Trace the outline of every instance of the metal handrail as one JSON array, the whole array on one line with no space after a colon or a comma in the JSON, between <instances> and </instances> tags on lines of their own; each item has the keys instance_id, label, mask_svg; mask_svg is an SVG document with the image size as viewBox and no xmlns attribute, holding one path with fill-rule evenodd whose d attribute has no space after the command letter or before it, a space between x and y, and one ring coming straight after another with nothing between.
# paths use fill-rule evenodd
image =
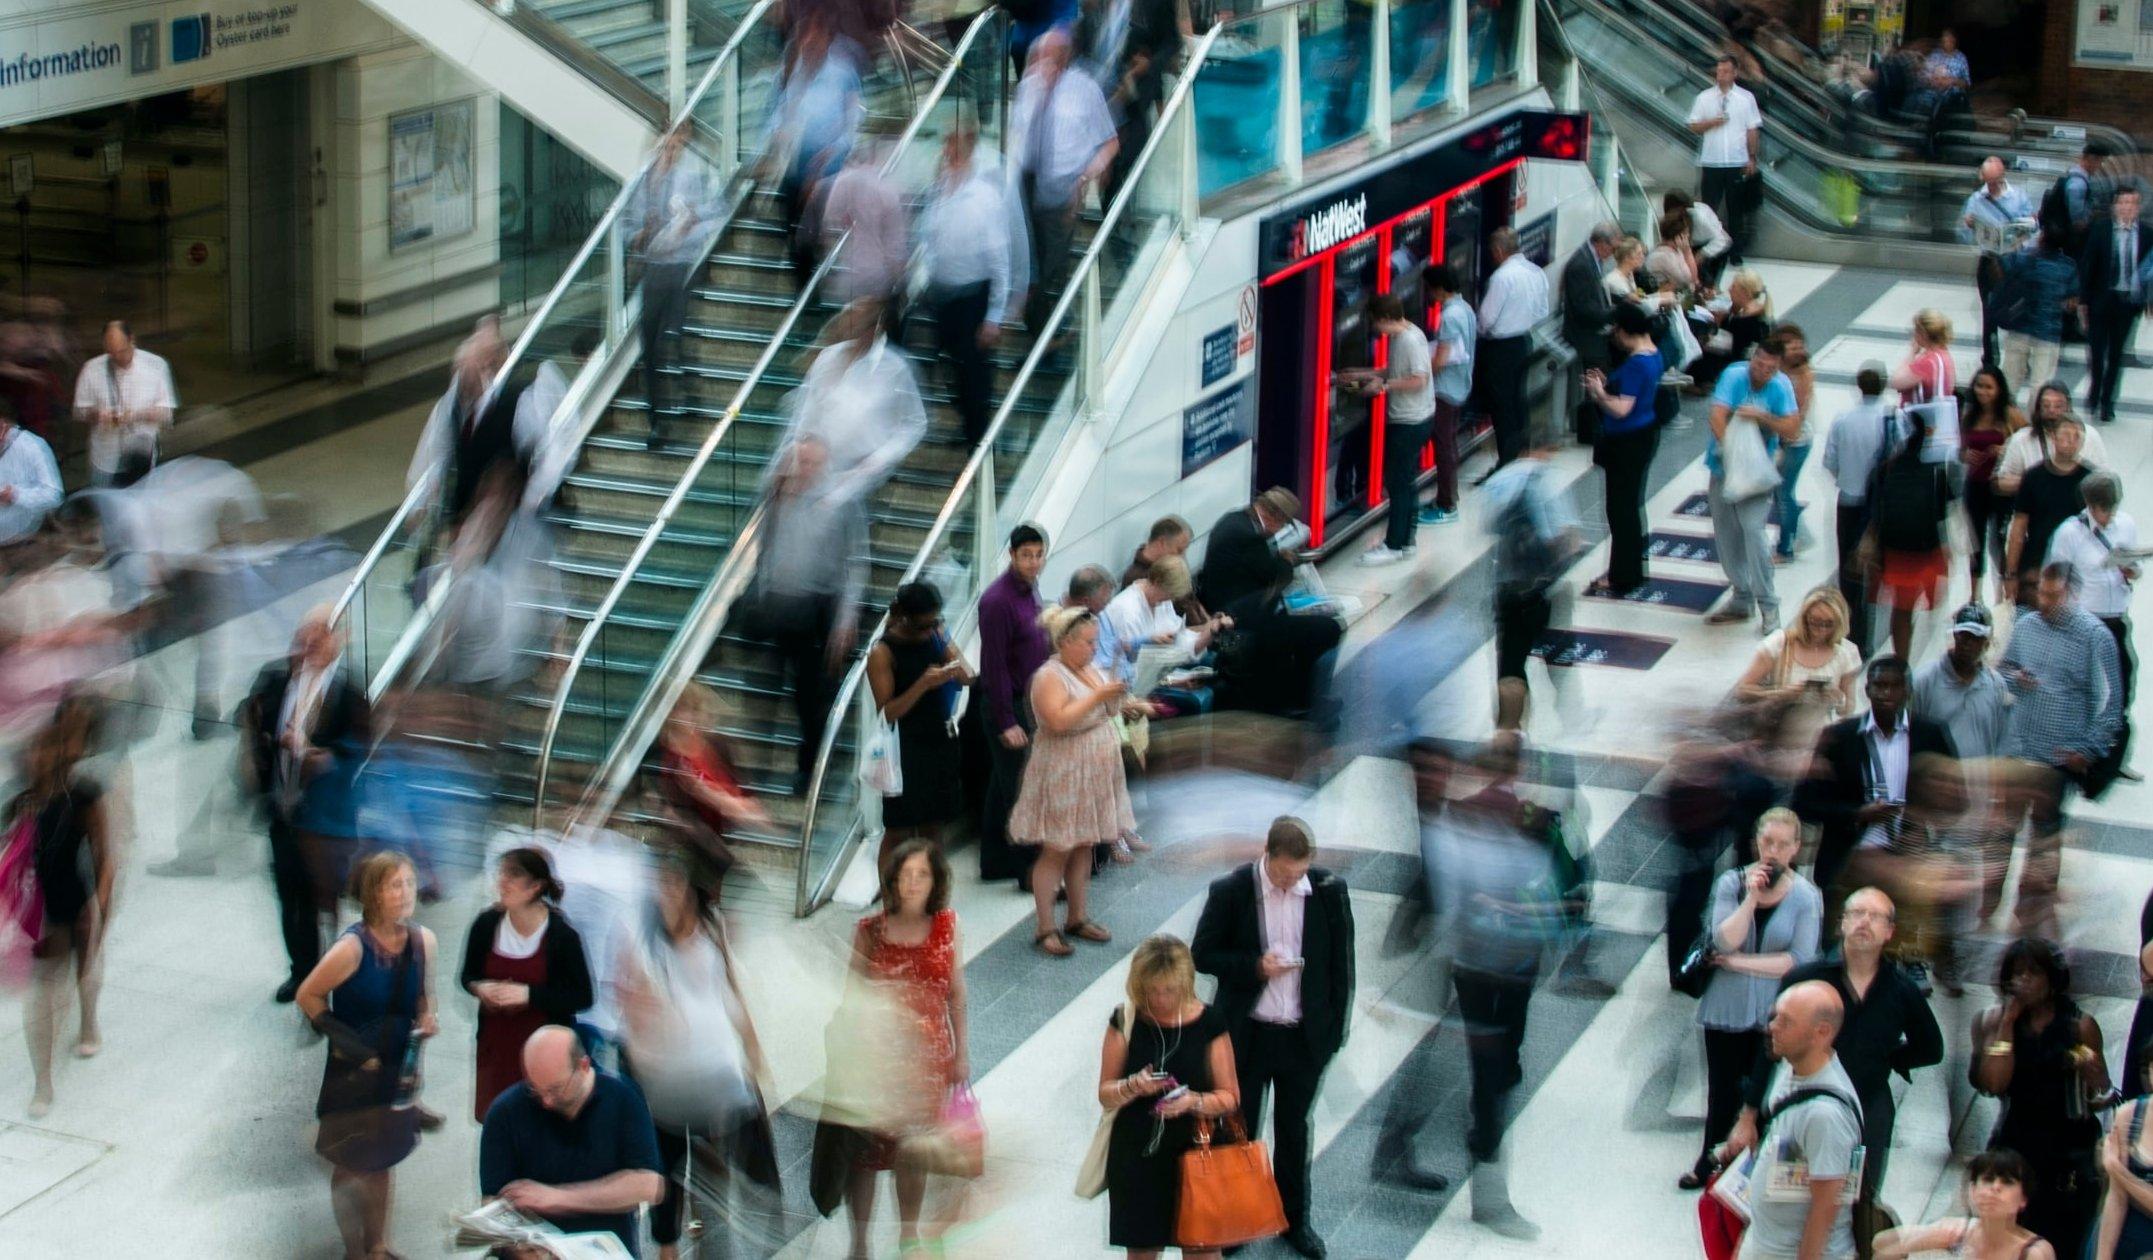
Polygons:
<instances>
[{"instance_id":1,"label":"metal handrail","mask_svg":"<svg viewBox=\"0 0 2153 1260\"><path fill-rule=\"evenodd\" d=\"M1170 133L1169 123L1179 109L1188 108L1198 70L1229 23L1220 23L1202 35L1174 89L1159 112L1145 147L1129 170L1078 264L1072 269L1059 299L1035 337L1033 347L1013 377L999 408L951 489L900 582L913 582L924 569L946 533L1033 377L1048 353L1049 346L1098 262L1114 227L1135 194L1145 170ZM822 790L837 735L866 671L867 651L848 670L830 705L833 719L827 724L805 795L800 831L803 858L796 871L796 912L804 913L809 899L806 852L811 842ZM862 643L869 652L887 628L887 612ZM844 866L842 861L833 864L831 877ZM1263 11L1269 15L1288 5Z\"/></svg>"},{"instance_id":2,"label":"metal handrail","mask_svg":"<svg viewBox=\"0 0 2153 1260\"><path fill-rule=\"evenodd\" d=\"M534 782L534 815L542 816L552 753L573 684L607 622L663 533L777 355L784 349L798 321L810 305L850 236L848 231L827 254L790 309L637 544L582 633L556 687L539 746ZM889 177L952 81L974 41L998 16L999 10L990 6L975 18L884 163L882 174ZM760 500L709 586L716 587L736 565L744 549L737 544L760 524L764 509ZM604 769L597 778L599 795L611 797L616 793L605 786L615 773ZM685 620L675 642L680 642L689 625ZM653 671L654 689L664 675ZM611 811L611 800L602 803L602 811Z\"/></svg>"},{"instance_id":3,"label":"metal handrail","mask_svg":"<svg viewBox=\"0 0 2153 1260\"><path fill-rule=\"evenodd\" d=\"M576 287L578 275L620 219L657 157L655 149L622 186L620 191L517 337L496 378L505 381L521 364L538 329L545 325L568 291ZM429 468L412 486L332 607L331 624L339 626L389 547L431 494L439 473ZM757 0L707 69L683 110L683 117L692 116L696 104L703 99L745 40L777 0Z\"/></svg>"},{"instance_id":4,"label":"metal handrail","mask_svg":"<svg viewBox=\"0 0 2153 1260\"><path fill-rule=\"evenodd\" d=\"M662 127L666 121L666 102L662 96L581 40L535 6L506 0L473 0L484 9L545 49L548 54L570 65L610 95L654 125Z\"/></svg>"}]
</instances>

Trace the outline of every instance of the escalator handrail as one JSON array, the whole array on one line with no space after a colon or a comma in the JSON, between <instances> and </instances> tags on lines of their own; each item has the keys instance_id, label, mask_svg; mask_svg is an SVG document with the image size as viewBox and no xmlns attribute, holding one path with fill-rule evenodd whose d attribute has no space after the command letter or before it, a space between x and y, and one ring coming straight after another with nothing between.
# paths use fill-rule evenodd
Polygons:
<instances>
[{"instance_id":1,"label":"escalator handrail","mask_svg":"<svg viewBox=\"0 0 2153 1260\"><path fill-rule=\"evenodd\" d=\"M1221 22L1200 36L1171 94L1160 109L1146 145L1123 178L1121 188L1105 212L1082 258L1071 270L1059 300L1035 337L1033 347L1015 374L994 417L947 494L946 499L899 582L916 581L949 530L984 465L1072 307L1081 296L1088 276L1098 266L1103 248L1134 195L1154 155L1170 136L1175 112L1189 107L1198 72L1226 25ZM814 834L815 819L835 743L865 676L868 654L887 628L887 613L862 640L862 650L831 699L831 712L806 790L800 827L802 859L797 870L796 913L806 913L810 899L806 854Z\"/></svg>"},{"instance_id":2,"label":"escalator handrail","mask_svg":"<svg viewBox=\"0 0 2153 1260\"><path fill-rule=\"evenodd\" d=\"M849 232L832 247L788 311L720 417L650 523L582 632L555 688L540 741L534 777L534 825L542 825L546 809L546 785L558 733L575 680L612 615L666 529L778 355L785 350L798 321L819 296L819 290L849 238ZM669 684L667 667L677 667L676 651L691 629L692 609L652 677L637 708L621 723L621 732L572 814L573 819L608 817L625 787L626 769L640 762L647 740L635 733L646 727L655 730L651 711L656 708L660 721L688 679ZM999 19L1000 9L991 5L977 15L886 158L881 175L890 176L949 87L976 39ZM724 586L754 547L742 545L758 534L766 502L759 498L747 521L738 529L719 570L705 586L706 593ZM649 702L660 689L670 692L662 708ZM637 748L633 758L625 758L621 751L632 744Z\"/></svg>"},{"instance_id":3,"label":"escalator handrail","mask_svg":"<svg viewBox=\"0 0 2153 1260\"><path fill-rule=\"evenodd\" d=\"M622 216L658 156L655 147L622 187L534 313L525 322L495 379L506 381L522 365L537 331L546 324L567 293L576 288L583 269ZM365 583L391 546L431 499L439 470L429 468L418 478L362 560L331 609L331 625L341 625ZM778 0L756 0L710 65L683 109L683 117L693 117L694 110L764 16L777 5Z\"/></svg>"}]
</instances>

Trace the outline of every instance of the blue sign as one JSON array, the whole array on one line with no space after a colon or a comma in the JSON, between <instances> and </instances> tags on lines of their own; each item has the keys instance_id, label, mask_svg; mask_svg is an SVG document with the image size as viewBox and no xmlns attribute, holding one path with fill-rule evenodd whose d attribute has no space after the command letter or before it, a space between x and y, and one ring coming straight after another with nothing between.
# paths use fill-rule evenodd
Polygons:
<instances>
[{"instance_id":1,"label":"blue sign","mask_svg":"<svg viewBox=\"0 0 2153 1260\"><path fill-rule=\"evenodd\" d=\"M1184 410L1182 442L1182 476L1186 478L1252 438L1255 419L1254 397L1244 380Z\"/></svg>"},{"instance_id":2,"label":"blue sign","mask_svg":"<svg viewBox=\"0 0 2153 1260\"><path fill-rule=\"evenodd\" d=\"M1201 353L1201 389L1207 389L1232 374L1236 360L1236 328L1229 325L1203 337Z\"/></svg>"}]
</instances>

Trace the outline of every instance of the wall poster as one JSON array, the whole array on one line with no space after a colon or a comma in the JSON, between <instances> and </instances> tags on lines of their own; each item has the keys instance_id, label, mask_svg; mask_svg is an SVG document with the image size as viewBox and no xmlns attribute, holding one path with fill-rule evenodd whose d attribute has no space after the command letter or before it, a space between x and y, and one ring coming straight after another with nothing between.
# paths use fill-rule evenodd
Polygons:
<instances>
[{"instance_id":1,"label":"wall poster","mask_svg":"<svg viewBox=\"0 0 2153 1260\"><path fill-rule=\"evenodd\" d=\"M449 239L469 233L475 228L474 141L475 98L467 98L389 116L389 244L392 252L422 243Z\"/></svg>"}]
</instances>

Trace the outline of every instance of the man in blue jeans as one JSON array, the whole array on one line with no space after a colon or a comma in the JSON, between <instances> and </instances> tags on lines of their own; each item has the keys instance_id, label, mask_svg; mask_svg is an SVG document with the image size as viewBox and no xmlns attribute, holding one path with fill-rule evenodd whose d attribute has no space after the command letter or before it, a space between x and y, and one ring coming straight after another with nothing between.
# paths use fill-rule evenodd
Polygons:
<instances>
[{"instance_id":1,"label":"man in blue jeans","mask_svg":"<svg viewBox=\"0 0 2153 1260\"><path fill-rule=\"evenodd\" d=\"M1730 497L1725 483L1722 448L1732 424L1754 424L1763 430L1766 450L1775 454L1780 442L1798 436L1801 422L1793 386L1782 370L1784 344L1775 336L1766 338L1753 349L1749 361L1727 366L1714 389L1709 417L1711 432L1704 458L1709 475L1708 498L1718 559L1733 589L1725 603L1705 618L1707 624L1722 625L1746 621L1754 612L1760 616L1760 634L1769 634L1778 624L1778 605L1771 557L1764 536L1776 486L1735 499Z\"/></svg>"},{"instance_id":2,"label":"man in blue jeans","mask_svg":"<svg viewBox=\"0 0 2153 1260\"><path fill-rule=\"evenodd\" d=\"M1419 455L1429 440L1435 411L1435 397L1430 349L1425 334L1405 316L1402 301L1393 293L1372 296L1368 310L1373 331L1387 339L1388 352L1383 374L1371 387L1386 399L1383 474L1388 507L1385 542L1365 552L1360 560L1367 565L1384 565L1403 560L1412 553L1418 506Z\"/></svg>"}]
</instances>

